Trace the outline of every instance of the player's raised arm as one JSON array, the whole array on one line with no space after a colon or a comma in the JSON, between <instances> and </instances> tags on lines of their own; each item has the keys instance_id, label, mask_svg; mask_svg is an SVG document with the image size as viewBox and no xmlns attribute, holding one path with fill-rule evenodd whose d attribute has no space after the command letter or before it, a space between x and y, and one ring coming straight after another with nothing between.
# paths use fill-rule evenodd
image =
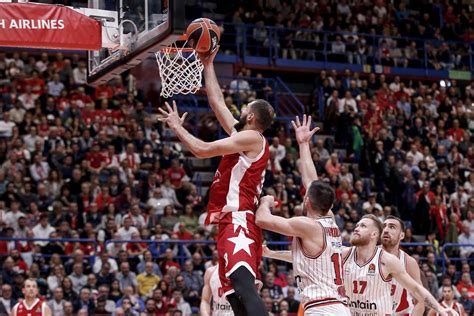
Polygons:
<instances>
[{"instance_id":1,"label":"player's raised arm","mask_svg":"<svg viewBox=\"0 0 474 316\"><path fill-rule=\"evenodd\" d=\"M274 206L274 196L265 196L260 199L260 204L256 214L256 224L263 229L264 229L279 233L286 236L291 236L305 238L310 235L319 233L315 230L322 228L315 228L313 220L305 216L286 218L279 216L272 215L270 208Z\"/></svg>"},{"instance_id":2,"label":"player's raised arm","mask_svg":"<svg viewBox=\"0 0 474 316\"><path fill-rule=\"evenodd\" d=\"M210 285L210 281L212 274L213 269L212 268L208 268L205 273L204 278L204 286L202 291L200 307L200 315L203 316L210 316L211 312L211 308L210 304L211 304L212 293Z\"/></svg>"},{"instance_id":3,"label":"player's raised arm","mask_svg":"<svg viewBox=\"0 0 474 316\"><path fill-rule=\"evenodd\" d=\"M228 134L231 135L233 130L234 125L238 122L233 116L230 111L227 107L225 103L223 95L214 70L213 61L218 51L218 48L211 55L207 56L201 54L199 56L204 67L204 72L203 70L206 86L206 90L209 102L212 109L221 125Z\"/></svg>"},{"instance_id":4,"label":"player's raised arm","mask_svg":"<svg viewBox=\"0 0 474 316\"><path fill-rule=\"evenodd\" d=\"M443 316L455 315L458 316L457 312L450 308L443 308L433 296L423 286L419 284L404 270L397 257L396 257L391 254L384 252L382 259L382 265L384 272L388 275L390 275L414 296L418 301L423 302L426 306L435 310L439 314Z\"/></svg>"},{"instance_id":5,"label":"player's raised arm","mask_svg":"<svg viewBox=\"0 0 474 316\"><path fill-rule=\"evenodd\" d=\"M410 256L407 256L407 267L406 269L408 274L420 285L422 286L420 269L415 259ZM425 311L425 305L423 301L421 301L417 300L411 314L413 316L423 316Z\"/></svg>"},{"instance_id":6,"label":"player's raised arm","mask_svg":"<svg viewBox=\"0 0 474 316\"><path fill-rule=\"evenodd\" d=\"M319 130L318 126L311 130L311 116L304 115L302 124L299 119L299 117L296 117L296 121L292 121L293 128L295 129L296 138L299 145L300 160L299 167L302 178L303 184L307 190L313 181L318 180L317 172L313 162L311 153L310 148L310 143L314 134Z\"/></svg>"},{"instance_id":7,"label":"player's raised arm","mask_svg":"<svg viewBox=\"0 0 474 316\"><path fill-rule=\"evenodd\" d=\"M177 103L173 102L173 109L167 102L166 104L168 112L160 108L162 115L161 121L167 123L177 136L190 151L198 158L207 158L231 154L235 153L252 151L255 152L260 152L265 144L263 138L256 130L247 130L235 133L229 137L212 142L205 142L195 137L185 129L182 125L187 114L185 112L182 117L179 116L176 104Z\"/></svg>"}]
</instances>

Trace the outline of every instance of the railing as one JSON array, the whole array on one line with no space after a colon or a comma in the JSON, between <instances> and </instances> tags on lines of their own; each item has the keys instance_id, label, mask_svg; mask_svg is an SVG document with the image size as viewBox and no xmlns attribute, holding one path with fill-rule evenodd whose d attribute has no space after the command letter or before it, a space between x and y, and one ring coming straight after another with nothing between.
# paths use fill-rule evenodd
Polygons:
<instances>
[{"instance_id":1,"label":"railing","mask_svg":"<svg viewBox=\"0 0 474 316\"><path fill-rule=\"evenodd\" d=\"M474 249L474 244L463 244L451 243L447 243L442 246L441 251L442 257L445 259L446 249L453 248L469 247L473 247ZM474 257L460 258L462 257L449 257L449 261L457 262L459 261L463 261L470 262L470 261L474 262ZM444 273L446 270L446 260L442 260L442 267Z\"/></svg>"},{"instance_id":2,"label":"railing","mask_svg":"<svg viewBox=\"0 0 474 316\"><path fill-rule=\"evenodd\" d=\"M293 93L283 81L281 78L265 78L259 77L233 76L219 76L219 80L221 87L226 87L228 92L232 95L237 107L239 108L248 101L246 95L251 91L255 92L257 98L263 98L272 104L275 109L277 116L281 118L288 117L293 117L305 113L305 106ZM181 95L177 96L176 100L181 111L187 111L196 113L209 112L211 111L206 94L202 93L193 95ZM247 83L250 87L250 89L247 88ZM267 87L267 89L262 88Z\"/></svg>"},{"instance_id":3,"label":"railing","mask_svg":"<svg viewBox=\"0 0 474 316\"><path fill-rule=\"evenodd\" d=\"M221 52L228 55L234 54L248 63L252 63L272 65L283 65L296 68L304 68L311 64L296 62L301 61L319 62L323 66L333 66L337 64L356 65L362 70L364 65L422 69L426 71L433 70L459 70L474 71L474 43L470 42L450 41L445 41L437 39L428 39L377 35L364 33L332 32L309 29L288 28L229 23L222 23L225 30L221 38ZM449 46L447 54L437 54L443 43L447 43ZM335 53L339 43L344 43L346 50L341 53ZM405 55L405 47L410 56ZM340 38L342 42L337 42L336 38ZM407 76L411 73L406 71Z\"/></svg>"},{"instance_id":4,"label":"railing","mask_svg":"<svg viewBox=\"0 0 474 316\"><path fill-rule=\"evenodd\" d=\"M84 257L89 259L92 265L94 263L96 255L97 255L100 249L98 241L93 239L58 238L29 238L23 237L25 238L19 237L10 238L4 237L0 237L0 241L12 242L30 241L34 243L43 242L49 243L50 242L67 243L71 243L94 244L94 254L90 256L85 255ZM67 258L71 256L65 255L60 255L61 258ZM47 258L52 255L46 254L40 254Z\"/></svg>"},{"instance_id":5,"label":"railing","mask_svg":"<svg viewBox=\"0 0 474 316\"><path fill-rule=\"evenodd\" d=\"M215 245L217 241L211 240L109 240L104 243L103 249L107 249L108 244L115 244L140 243L149 244L148 249L151 251L154 258L162 257L161 256L168 245L177 245L179 248L179 254L174 258L182 262L187 259L189 259L189 255L183 247L184 246L194 244ZM413 243L401 243L401 248L418 247L427 247L432 249L436 259L436 262L441 263L443 273L445 273L447 260L454 262L463 261L474 261L474 258L467 258L453 257L445 258L446 249L451 248L470 247L474 247L474 244L464 244L448 243L442 246L439 254L434 244L423 242L417 242ZM99 243L97 240L89 239L55 238L12 238L0 237L0 241L8 241L6 242L17 241L48 242L70 243L68 242L88 243L93 244L95 251L89 258L92 265L99 251ZM289 246L291 242L285 241L268 241L266 244L271 247L276 246L281 249ZM50 255L40 254L49 258ZM421 260L426 260L422 256ZM61 257L70 257L65 255ZM345 246L349 246L348 244L344 244ZM156 249L160 246L160 250ZM211 257L207 257L204 259L208 259Z\"/></svg>"}]
</instances>

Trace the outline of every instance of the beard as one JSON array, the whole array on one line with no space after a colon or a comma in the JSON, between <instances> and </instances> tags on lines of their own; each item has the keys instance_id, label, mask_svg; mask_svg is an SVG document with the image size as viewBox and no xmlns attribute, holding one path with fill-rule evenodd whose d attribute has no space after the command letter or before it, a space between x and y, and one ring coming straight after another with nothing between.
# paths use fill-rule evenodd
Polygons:
<instances>
[{"instance_id":1,"label":"beard","mask_svg":"<svg viewBox=\"0 0 474 316\"><path fill-rule=\"evenodd\" d=\"M353 233L350 238L350 241L351 245L356 246L364 246L370 243L370 237L369 235L365 236L358 235L354 235L354 233Z\"/></svg>"},{"instance_id":2,"label":"beard","mask_svg":"<svg viewBox=\"0 0 474 316\"><path fill-rule=\"evenodd\" d=\"M397 245L398 243L397 241L388 236L385 239L382 235L381 242L384 247L388 247L391 248Z\"/></svg>"},{"instance_id":3,"label":"beard","mask_svg":"<svg viewBox=\"0 0 474 316\"><path fill-rule=\"evenodd\" d=\"M238 133L240 131L243 129L247 122L247 115L249 114L246 114L246 115L240 118L238 122L234 125L234 127Z\"/></svg>"}]
</instances>

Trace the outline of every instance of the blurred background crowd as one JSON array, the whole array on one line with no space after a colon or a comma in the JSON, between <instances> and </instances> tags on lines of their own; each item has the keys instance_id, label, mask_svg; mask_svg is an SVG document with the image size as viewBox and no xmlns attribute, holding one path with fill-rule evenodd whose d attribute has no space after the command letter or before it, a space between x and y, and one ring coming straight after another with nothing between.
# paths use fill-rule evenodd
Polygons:
<instances>
[{"instance_id":1,"label":"blurred background crowd","mask_svg":"<svg viewBox=\"0 0 474 316\"><path fill-rule=\"evenodd\" d=\"M218 160L200 161L194 158L156 118L157 100L147 100L135 86L135 79L129 73L95 89L86 84L87 70L83 55L0 50L0 249L1 277L0 315L7 315L17 300L22 297L21 288L26 277L37 277L41 294L49 303L55 315L190 315L198 310L205 269L217 262L218 255L214 243L217 228L205 225L207 194ZM441 285L452 286L456 299L471 313L474 298L473 273L474 247L464 246L474 243L474 183L473 110L474 84L453 80L438 82L347 71L324 70L314 74L314 89L318 91L324 110L309 101L307 110L321 128L312 145L313 159L321 179L330 183L337 192L333 210L345 242L362 215L372 213L382 220L389 215L401 216L407 226L404 249L419 261L424 285L438 298L442 298ZM274 45L286 50L285 58L314 58L297 43L299 36L325 31L372 34L303 39L319 45L327 41L334 61L346 63L365 63L369 57L384 65L414 67L427 58L416 54L419 42L406 40L373 43L379 35L421 38L437 41L426 61L435 69L464 69L469 66L464 45L449 43L454 40L468 42L472 37L472 11L457 1L435 5L428 1L385 3L381 1L298 1L294 3L275 0L256 6L246 3L227 16L237 30L240 23L252 24L255 47ZM286 120L277 120L267 135L271 156L265 177L264 192L275 196L282 204L273 211L285 217L301 216L303 191L298 166L298 147ZM270 312L281 316L296 313L300 302L291 267L279 262L266 261L261 265L265 283L261 294ZM272 94L271 88L260 82L246 81L253 74L250 69L239 69L234 79L223 88L226 104L237 118L240 114L239 104ZM209 140L215 139L219 132L212 114L196 115L187 126ZM273 43L264 31L265 24L295 28ZM288 242L287 238L266 231L267 241ZM442 247L453 242L462 246ZM269 248L287 248L280 244Z\"/></svg>"}]
</instances>

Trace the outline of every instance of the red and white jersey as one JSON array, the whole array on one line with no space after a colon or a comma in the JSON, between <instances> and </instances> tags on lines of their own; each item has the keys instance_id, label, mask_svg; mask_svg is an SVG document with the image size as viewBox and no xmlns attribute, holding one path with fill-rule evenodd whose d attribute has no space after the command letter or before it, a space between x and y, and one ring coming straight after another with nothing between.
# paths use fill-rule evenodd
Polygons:
<instances>
[{"instance_id":1,"label":"red and white jersey","mask_svg":"<svg viewBox=\"0 0 474 316\"><path fill-rule=\"evenodd\" d=\"M323 230L324 246L320 253L315 256L311 256L305 252L302 242L300 238L294 238L292 244L292 255L294 274L298 289L301 295L301 302L305 309L321 307L326 305L340 303L347 304L347 298L344 291L344 285L342 275L342 243L340 231L331 216L327 216L316 219L316 222L321 225Z\"/></svg>"},{"instance_id":2,"label":"red and white jersey","mask_svg":"<svg viewBox=\"0 0 474 316\"><path fill-rule=\"evenodd\" d=\"M352 247L350 253L344 262L344 282L347 295L349 298L349 307L352 315L367 316L392 315L393 309L393 300L391 294L391 278L385 278L382 274L380 261L384 252L381 248L376 247L372 258L362 265L357 264L356 259L356 247Z\"/></svg>"},{"instance_id":3,"label":"red and white jersey","mask_svg":"<svg viewBox=\"0 0 474 316\"><path fill-rule=\"evenodd\" d=\"M458 316L463 316L466 314L461 312L461 304L454 300L449 304L444 300L439 304L444 308L450 308L457 312L460 315ZM436 313L437 316L441 314L437 313Z\"/></svg>"},{"instance_id":4,"label":"red and white jersey","mask_svg":"<svg viewBox=\"0 0 474 316\"><path fill-rule=\"evenodd\" d=\"M46 302L40 299L36 298L32 305L30 306L27 305L25 300L21 300L13 307L12 312L16 311L16 315L19 316L41 316L45 315Z\"/></svg>"},{"instance_id":5,"label":"red and white jersey","mask_svg":"<svg viewBox=\"0 0 474 316\"><path fill-rule=\"evenodd\" d=\"M392 289L393 297L395 312L394 314L398 316L407 315L411 315L414 308L414 300L410 293L405 289L394 279L392 279ZM406 271L407 267L407 258L408 254L401 250L399 250L399 259L405 271Z\"/></svg>"},{"instance_id":6,"label":"red and white jersey","mask_svg":"<svg viewBox=\"0 0 474 316\"><path fill-rule=\"evenodd\" d=\"M210 189L208 208L208 217L205 224L211 223L211 215L220 212L250 211L255 212L257 208L263 184L266 169L269 157L269 146L262 134L262 149L256 158L249 158L243 153L237 153L223 156L213 179Z\"/></svg>"},{"instance_id":7,"label":"red and white jersey","mask_svg":"<svg viewBox=\"0 0 474 316\"><path fill-rule=\"evenodd\" d=\"M223 292L219 276L218 266L215 266L213 269L210 280L210 286L212 294L212 303L211 308L212 312L211 315L228 316L234 316L232 308L230 304L226 298Z\"/></svg>"}]
</instances>

